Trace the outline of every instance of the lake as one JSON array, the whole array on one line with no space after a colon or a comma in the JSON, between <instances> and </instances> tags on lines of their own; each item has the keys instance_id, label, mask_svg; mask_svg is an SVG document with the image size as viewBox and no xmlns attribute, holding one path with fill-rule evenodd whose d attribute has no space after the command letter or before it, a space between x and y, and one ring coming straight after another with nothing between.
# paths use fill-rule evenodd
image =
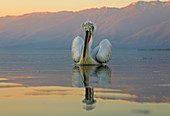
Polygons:
<instances>
[{"instance_id":1,"label":"lake","mask_svg":"<svg viewBox=\"0 0 170 116\"><path fill-rule=\"evenodd\" d=\"M139 50L123 50L113 49L112 60L107 65L99 66L76 66L72 60L70 50L43 49L39 50L0 49L0 114L3 116L56 116L60 115L87 116L101 116L105 115L110 116L151 116L169 116L170 114L170 51L156 51L149 50L145 51Z\"/></svg>"}]
</instances>

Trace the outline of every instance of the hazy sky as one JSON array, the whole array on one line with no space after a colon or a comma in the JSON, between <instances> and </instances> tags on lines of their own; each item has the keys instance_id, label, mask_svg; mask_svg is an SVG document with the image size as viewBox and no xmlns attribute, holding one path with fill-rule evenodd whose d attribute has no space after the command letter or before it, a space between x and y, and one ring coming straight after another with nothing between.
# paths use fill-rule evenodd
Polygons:
<instances>
[{"instance_id":1,"label":"hazy sky","mask_svg":"<svg viewBox=\"0 0 170 116\"><path fill-rule=\"evenodd\" d=\"M104 6L115 7L122 7L127 5L133 2L140 1L138 0L0 0L0 16L13 15L19 15L27 13L36 12L42 12L47 11L54 12L66 10L69 11L76 11L89 8L99 8ZM168 0L163 0L166 1L170 1ZM151 0L147 0L149 1Z\"/></svg>"}]
</instances>

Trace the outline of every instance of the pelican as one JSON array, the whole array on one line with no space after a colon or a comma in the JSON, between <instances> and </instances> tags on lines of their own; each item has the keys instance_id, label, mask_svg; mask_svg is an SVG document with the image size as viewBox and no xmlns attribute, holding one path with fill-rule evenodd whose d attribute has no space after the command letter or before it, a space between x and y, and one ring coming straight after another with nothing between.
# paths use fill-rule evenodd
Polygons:
<instances>
[{"instance_id":1,"label":"pelican","mask_svg":"<svg viewBox=\"0 0 170 116\"><path fill-rule=\"evenodd\" d=\"M85 34L85 40L84 40L79 36L78 36L73 40L72 45L72 50L71 52L73 61L80 65L94 65L106 63L111 59L112 53L112 46L108 39L105 39L100 42L100 44L93 49L91 49L91 45L92 46L94 32L96 28L93 22L89 21L87 21L82 24L82 29L84 30Z\"/></svg>"}]
</instances>

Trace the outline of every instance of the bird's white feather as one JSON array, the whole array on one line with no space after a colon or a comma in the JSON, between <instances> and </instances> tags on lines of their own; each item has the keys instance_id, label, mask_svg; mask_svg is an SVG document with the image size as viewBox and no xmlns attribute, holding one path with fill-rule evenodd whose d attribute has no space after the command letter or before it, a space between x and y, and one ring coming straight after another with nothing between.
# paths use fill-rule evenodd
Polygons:
<instances>
[{"instance_id":1,"label":"bird's white feather","mask_svg":"<svg viewBox=\"0 0 170 116\"><path fill-rule=\"evenodd\" d=\"M83 46L84 41L83 40L80 36L78 36L73 40L72 45L72 50L71 54L72 52L72 57L73 61L78 62L79 62L82 52Z\"/></svg>"},{"instance_id":2,"label":"bird's white feather","mask_svg":"<svg viewBox=\"0 0 170 116\"><path fill-rule=\"evenodd\" d=\"M95 60L96 60L96 56L98 52L100 47L98 46L97 46L92 50L91 55L91 57Z\"/></svg>"},{"instance_id":3,"label":"bird's white feather","mask_svg":"<svg viewBox=\"0 0 170 116\"><path fill-rule=\"evenodd\" d=\"M96 59L97 61L102 63L106 63L111 59L112 53L112 46L108 39L105 39L101 41L99 45L98 51L96 55Z\"/></svg>"}]
</instances>

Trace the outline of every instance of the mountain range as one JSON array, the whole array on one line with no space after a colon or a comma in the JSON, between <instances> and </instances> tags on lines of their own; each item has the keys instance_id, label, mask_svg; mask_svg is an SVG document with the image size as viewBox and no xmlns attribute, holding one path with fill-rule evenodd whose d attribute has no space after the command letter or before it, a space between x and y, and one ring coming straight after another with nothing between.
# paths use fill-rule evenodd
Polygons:
<instances>
[{"instance_id":1,"label":"mountain range","mask_svg":"<svg viewBox=\"0 0 170 116\"><path fill-rule=\"evenodd\" d=\"M90 20L95 23L97 28L94 34L94 39L93 46L97 45L101 40L105 38L109 39L113 46L113 48L138 48L136 49L145 48L157 48L161 49L170 48L170 1L165 2L155 1L148 1L150 2L143 1L139 1L128 5L128 6L121 8L107 7L86 9L84 10L74 12L70 11L52 12L33 13L16 16L10 16L0 17L0 47L2 48L6 47L37 48L47 48L66 49L70 49L72 41L76 36L80 36L84 37L84 33L81 28L81 24L87 20Z\"/></svg>"}]
</instances>

